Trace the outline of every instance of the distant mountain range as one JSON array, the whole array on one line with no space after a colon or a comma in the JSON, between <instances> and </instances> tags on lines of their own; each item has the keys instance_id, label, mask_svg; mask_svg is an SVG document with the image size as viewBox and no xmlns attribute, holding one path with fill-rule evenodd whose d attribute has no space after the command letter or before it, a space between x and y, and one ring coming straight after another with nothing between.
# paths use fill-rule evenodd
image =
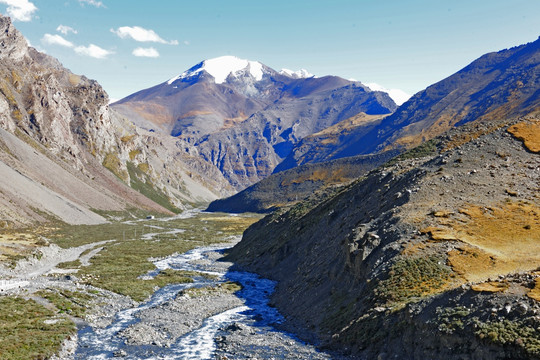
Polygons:
<instances>
[{"instance_id":1,"label":"distant mountain range","mask_svg":"<svg viewBox=\"0 0 540 360\"><path fill-rule=\"evenodd\" d=\"M313 172L319 162L319 170L328 169L330 161L356 156L382 158L381 155L390 151L401 152L419 145L455 127L474 121L488 121L492 119L511 118L532 113L540 109L540 39L534 42L509 49L484 55L453 75L416 94L398 108L396 112L387 116L369 116L361 114L345 120L322 131L305 137L294 146L287 157L274 169L274 173L291 169L298 169L287 175L298 174L298 179L289 179L289 183L296 183L306 176L302 170L302 165L311 165L305 171ZM291 198L278 195L290 193L281 182L267 181L264 190L275 197L261 192L260 187L250 187L232 198L238 200L234 207L235 211L241 211L242 206L252 212L254 203L262 204L260 210L270 209L277 204L291 204ZM215 210L230 208L230 200L218 200L209 208ZM319 187L335 183L335 177L330 177L328 182L320 180ZM377 163L363 161L363 171L370 170L364 166L368 163L375 167ZM241 199L250 199L246 203Z\"/></svg>"},{"instance_id":2,"label":"distant mountain range","mask_svg":"<svg viewBox=\"0 0 540 360\"><path fill-rule=\"evenodd\" d=\"M387 93L374 91L358 82L346 80L335 76L315 77L305 71L293 72L289 70L276 71L258 62L239 59L232 55L204 61L166 82L131 95L110 106L144 128L176 136L194 146L197 154L218 167L223 174L235 188L242 189L268 176L302 138L324 129L361 112L372 115L390 114L398 107Z\"/></svg>"}]
</instances>

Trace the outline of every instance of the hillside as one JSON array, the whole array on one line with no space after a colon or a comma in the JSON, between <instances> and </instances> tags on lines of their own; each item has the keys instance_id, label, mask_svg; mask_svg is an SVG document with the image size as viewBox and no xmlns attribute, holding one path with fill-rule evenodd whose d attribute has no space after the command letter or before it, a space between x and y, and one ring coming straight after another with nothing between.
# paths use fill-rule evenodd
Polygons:
<instances>
[{"instance_id":1,"label":"hillside","mask_svg":"<svg viewBox=\"0 0 540 360\"><path fill-rule=\"evenodd\" d=\"M397 155L398 151L390 151L370 156L358 156L311 164L307 164L273 174L251 186L229 197L212 201L206 211L217 212L228 212L237 213L250 212L265 213L293 205L307 198L316 192L320 193L331 192L330 189L349 183L366 174L371 170L384 163Z\"/></svg>"},{"instance_id":2,"label":"hillside","mask_svg":"<svg viewBox=\"0 0 540 360\"><path fill-rule=\"evenodd\" d=\"M0 219L5 227L26 226L55 219L74 224L91 224L103 222L104 218L96 213L134 209L171 214L193 203L208 201L231 192L219 172L211 165L180 150L173 141L138 128L108 108L108 96L97 82L72 73L66 69L55 59L28 46L24 38L6 17L0 17L0 165L3 175L0 181Z\"/></svg>"},{"instance_id":3,"label":"hillside","mask_svg":"<svg viewBox=\"0 0 540 360\"><path fill-rule=\"evenodd\" d=\"M362 126L356 126L339 140L338 144L326 144L316 137L306 139L295 146L287 158L277 167L276 171L284 170L304 163L321 161L362 154L368 154L391 149L408 149L434 137L456 126L480 119L492 119L509 118L527 114L540 106L539 76L540 72L540 38L535 42L484 55L456 73L416 94L401 106L395 113L376 124L367 123Z\"/></svg>"},{"instance_id":4,"label":"hillside","mask_svg":"<svg viewBox=\"0 0 540 360\"><path fill-rule=\"evenodd\" d=\"M331 160L337 158L336 154L342 154L345 147L357 137L368 132L378 125L386 115L368 115L364 113L360 113L352 117L344 120L323 130L305 137L293 148L291 154L274 169L274 173L276 173L305 164L311 163L312 164ZM341 158L347 156L338 156ZM354 157L354 154L349 155Z\"/></svg>"},{"instance_id":5,"label":"hillside","mask_svg":"<svg viewBox=\"0 0 540 360\"><path fill-rule=\"evenodd\" d=\"M531 359L540 356L537 315L540 310L538 293L540 260L537 249L540 239L540 201L538 195L540 160L537 146L540 126L538 114L514 121L502 120L478 121L453 129L443 136L405 154L341 190L322 198L312 197L286 211L275 212L247 230L241 242L227 256L247 269L279 282L272 301L290 322L306 329L304 337L318 339L323 346L343 350L364 360L380 356L413 359L422 358Z\"/></svg>"},{"instance_id":6,"label":"hillside","mask_svg":"<svg viewBox=\"0 0 540 360\"><path fill-rule=\"evenodd\" d=\"M133 94L110 106L143 128L174 136L185 143L189 153L215 165L223 175L236 190L241 190L268 176L302 138L323 130L361 112L372 115L390 114L397 107L388 94L371 90L358 82L350 81L334 76L314 77L304 73L278 72L258 62L227 56L204 61L166 82Z\"/></svg>"}]
</instances>

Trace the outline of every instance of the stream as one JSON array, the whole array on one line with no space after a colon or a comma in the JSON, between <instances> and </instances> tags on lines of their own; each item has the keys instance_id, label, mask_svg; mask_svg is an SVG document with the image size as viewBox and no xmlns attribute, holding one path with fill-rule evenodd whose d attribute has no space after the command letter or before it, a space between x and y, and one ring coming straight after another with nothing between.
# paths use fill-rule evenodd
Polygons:
<instances>
[{"instance_id":1,"label":"stream","mask_svg":"<svg viewBox=\"0 0 540 360\"><path fill-rule=\"evenodd\" d=\"M276 309L268 305L269 298L274 288L275 283L251 273L230 270L232 264L217 260L229 245L196 248L188 252L154 261L156 269L144 277L153 277L166 268L199 272L210 276L195 277L193 283L169 285L156 291L149 300L135 307L122 310L115 314L113 322L105 328L81 327L78 333L78 343L74 359L109 359L114 358L137 359L287 359L291 358L310 359L330 359L329 355L316 350L314 346L304 343L291 334L276 329L275 325L282 322L283 318ZM209 298L199 298L183 295L181 291L193 287L217 286L228 281L240 283L243 288L236 293L216 294Z\"/></svg>"}]
</instances>

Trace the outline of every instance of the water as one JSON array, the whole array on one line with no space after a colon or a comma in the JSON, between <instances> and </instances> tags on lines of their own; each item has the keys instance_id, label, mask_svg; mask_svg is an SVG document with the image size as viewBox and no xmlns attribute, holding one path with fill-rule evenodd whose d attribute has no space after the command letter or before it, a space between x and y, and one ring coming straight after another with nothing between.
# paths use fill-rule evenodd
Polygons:
<instances>
[{"instance_id":1,"label":"water","mask_svg":"<svg viewBox=\"0 0 540 360\"><path fill-rule=\"evenodd\" d=\"M174 255L154 262L156 269L144 276L149 277L156 276L160 271L168 268L180 270L196 271L216 276L216 278L196 277L194 283L169 285L156 291L150 299L137 307L123 310L116 314L114 322L106 328L101 329L88 326L79 331L78 349L75 354L75 359L109 359L121 355L126 359L214 359L216 349L216 339L223 330L232 324L246 324L246 326L257 325L257 336L264 336L264 332L279 332L272 326L284 320L276 309L268 305L269 297L275 286L274 282L261 278L255 274L245 272L231 271L221 263L219 264L209 258L209 254L224 250L224 247L201 247L182 254ZM242 283L243 289L236 295L243 300L243 305L236 307L206 318L200 327L180 337L171 346L153 345L128 345L119 334L124 330L142 320L136 316L142 311L164 304L173 299L184 289L218 284L227 281ZM282 333L283 336L301 347L309 347L288 334ZM289 355L284 353L282 359Z\"/></svg>"}]
</instances>

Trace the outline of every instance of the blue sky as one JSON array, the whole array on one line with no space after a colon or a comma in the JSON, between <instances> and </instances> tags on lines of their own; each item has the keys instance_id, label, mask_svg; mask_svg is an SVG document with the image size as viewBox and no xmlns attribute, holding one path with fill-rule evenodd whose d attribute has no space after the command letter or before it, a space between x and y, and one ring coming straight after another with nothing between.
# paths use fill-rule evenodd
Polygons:
<instances>
[{"instance_id":1,"label":"blue sky","mask_svg":"<svg viewBox=\"0 0 540 360\"><path fill-rule=\"evenodd\" d=\"M473 0L434 1L430 0L327 0L323 1L275 0L271 1L209 0L188 1L176 0L0 0L0 13L11 14L16 26L33 46L57 58L71 71L98 80L113 99L119 99L134 92L163 82L205 59L226 55L234 55L244 59L257 60L277 70L284 68L295 70L303 68L318 76L336 75L369 83L375 82L387 88L398 88L412 94L452 74L483 54L536 40L540 34L540 0Z\"/></svg>"}]
</instances>

